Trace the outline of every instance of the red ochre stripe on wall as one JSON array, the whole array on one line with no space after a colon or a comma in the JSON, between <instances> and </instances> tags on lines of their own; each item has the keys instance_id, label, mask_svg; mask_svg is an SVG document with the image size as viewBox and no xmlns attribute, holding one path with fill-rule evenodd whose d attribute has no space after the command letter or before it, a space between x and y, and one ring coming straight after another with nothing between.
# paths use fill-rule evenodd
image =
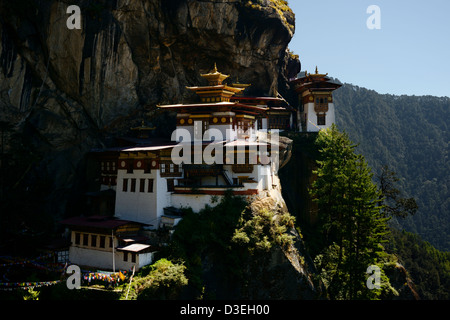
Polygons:
<instances>
[{"instance_id":1,"label":"red ochre stripe on wall","mask_svg":"<svg viewBox=\"0 0 450 320\"><path fill-rule=\"evenodd\" d=\"M194 190L196 191L188 190L175 190L174 194L195 194L216 195L225 195L226 191L220 190ZM249 190L239 191L233 191L231 192L235 195L253 195L258 194L258 190L256 189L247 189Z\"/></svg>"}]
</instances>

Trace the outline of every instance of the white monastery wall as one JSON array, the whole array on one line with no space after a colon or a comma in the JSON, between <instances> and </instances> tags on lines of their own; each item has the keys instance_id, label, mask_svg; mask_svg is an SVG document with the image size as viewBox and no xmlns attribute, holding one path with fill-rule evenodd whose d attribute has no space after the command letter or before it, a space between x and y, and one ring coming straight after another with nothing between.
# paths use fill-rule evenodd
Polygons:
<instances>
[{"instance_id":1,"label":"white monastery wall","mask_svg":"<svg viewBox=\"0 0 450 320\"><path fill-rule=\"evenodd\" d=\"M152 170L151 173L144 173L144 170L135 170L131 173L127 173L126 170L119 170L117 179L116 206L115 216L121 219L139 222L152 225L157 228L164 207L170 206L170 192L167 191L167 179L160 176L160 170ZM153 179L153 192L148 192L148 179ZM140 192L140 179L145 179L145 185L144 192ZM134 193L131 191L131 179L136 179L136 185ZM127 191L123 191L123 179L128 179L128 186Z\"/></svg>"},{"instance_id":2,"label":"white monastery wall","mask_svg":"<svg viewBox=\"0 0 450 320\"><path fill-rule=\"evenodd\" d=\"M326 111L325 121L325 125L322 125L318 126L317 123L317 115L314 109L314 103L307 103L305 106L305 110L307 110L307 131L310 132L317 132L321 129L325 129L331 127L332 123L336 122L335 121L335 114L334 105L335 104L331 103L328 104L329 108L327 112Z\"/></svg>"},{"instance_id":3,"label":"white monastery wall","mask_svg":"<svg viewBox=\"0 0 450 320\"><path fill-rule=\"evenodd\" d=\"M172 205L177 208L192 208L193 212L198 212L202 210L207 205L213 205L211 200L213 196L212 195L198 194L172 194Z\"/></svg>"}]
</instances>

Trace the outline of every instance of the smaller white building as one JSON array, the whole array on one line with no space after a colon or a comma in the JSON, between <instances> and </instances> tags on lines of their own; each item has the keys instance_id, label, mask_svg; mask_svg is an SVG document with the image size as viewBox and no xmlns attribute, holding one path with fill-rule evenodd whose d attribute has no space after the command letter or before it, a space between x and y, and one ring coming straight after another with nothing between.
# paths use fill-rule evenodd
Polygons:
<instances>
[{"instance_id":1,"label":"smaller white building","mask_svg":"<svg viewBox=\"0 0 450 320\"><path fill-rule=\"evenodd\" d=\"M152 263L157 249L146 243L139 242L147 240L139 234L143 225L135 222L117 219L111 217L99 216L92 216L90 217L75 217L69 218L60 222L70 228L70 238L71 244L69 248L69 257L70 263L82 266L95 267L100 269L117 271L122 270L138 270L144 266Z\"/></svg>"},{"instance_id":2,"label":"smaller white building","mask_svg":"<svg viewBox=\"0 0 450 320\"><path fill-rule=\"evenodd\" d=\"M316 70L315 74L308 74L307 72L302 76L290 82L293 84L298 95L299 102L299 106L297 114L297 118L298 130L304 132L318 132L319 130L329 128L335 121L335 105L334 107L332 92L342 86L335 82L334 82L325 74L319 74L316 66Z\"/></svg>"}]
</instances>

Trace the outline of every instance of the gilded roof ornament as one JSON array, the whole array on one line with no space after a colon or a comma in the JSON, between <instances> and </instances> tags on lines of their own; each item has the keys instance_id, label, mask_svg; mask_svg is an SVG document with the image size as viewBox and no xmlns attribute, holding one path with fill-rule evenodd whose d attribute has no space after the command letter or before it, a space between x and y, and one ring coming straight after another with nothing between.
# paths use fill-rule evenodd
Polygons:
<instances>
[{"instance_id":1,"label":"gilded roof ornament","mask_svg":"<svg viewBox=\"0 0 450 320\"><path fill-rule=\"evenodd\" d=\"M206 74L201 74L202 77L208 80L209 84L212 85L221 85L223 81L224 80L230 76L228 75L222 74L222 73L218 71L216 63L214 63L214 69L210 72Z\"/></svg>"},{"instance_id":2,"label":"gilded roof ornament","mask_svg":"<svg viewBox=\"0 0 450 320\"><path fill-rule=\"evenodd\" d=\"M324 74L320 74L318 71L318 67L316 66L315 70L315 74L308 74L306 70L305 72L305 76L321 77L324 77L328 75L328 73Z\"/></svg>"}]
</instances>

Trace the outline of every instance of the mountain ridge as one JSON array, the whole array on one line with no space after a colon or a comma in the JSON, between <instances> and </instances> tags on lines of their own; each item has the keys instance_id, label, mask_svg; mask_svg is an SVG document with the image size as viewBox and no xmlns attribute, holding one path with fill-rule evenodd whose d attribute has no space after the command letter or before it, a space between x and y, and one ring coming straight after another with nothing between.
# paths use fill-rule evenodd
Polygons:
<instances>
[{"instance_id":1,"label":"mountain ridge","mask_svg":"<svg viewBox=\"0 0 450 320\"><path fill-rule=\"evenodd\" d=\"M357 151L363 154L375 172L379 173L383 165L388 165L391 170L395 171L400 179L399 186L403 193L416 199L419 209L416 215L395 222L398 227L418 234L441 250L450 250L450 203L447 185L449 180L448 143L450 136L446 119L450 119L450 98L445 97L380 94L373 90L346 83L335 92L336 118L337 125L348 133L350 137L358 146Z\"/></svg>"}]
</instances>

